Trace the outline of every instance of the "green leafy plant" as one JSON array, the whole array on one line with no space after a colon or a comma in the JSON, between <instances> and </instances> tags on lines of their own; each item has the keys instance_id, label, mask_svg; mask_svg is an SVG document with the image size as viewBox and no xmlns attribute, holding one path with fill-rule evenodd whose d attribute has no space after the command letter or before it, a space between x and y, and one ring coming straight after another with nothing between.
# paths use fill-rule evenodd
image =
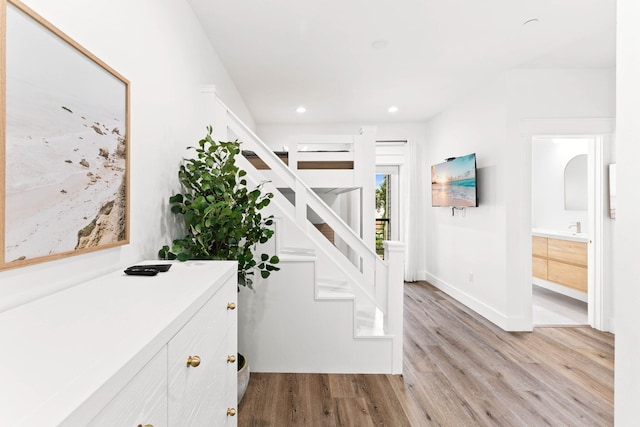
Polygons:
<instances>
[{"instance_id":1,"label":"green leafy plant","mask_svg":"<svg viewBox=\"0 0 640 427\"><path fill-rule=\"evenodd\" d=\"M258 259L254 254L257 245L266 243L275 232L269 227L273 225L273 215L263 217L260 211L268 205L273 197L272 193L263 193L263 183L252 189L247 188L246 172L236 165L235 158L240 152L240 142L236 141L230 142L214 141L212 137L212 129L209 125L206 137L200 140L197 147L188 147L196 152L195 158L185 159L180 167L178 175L183 191L170 197L171 211L183 217L187 235L182 238L174 240L172 246L164 245L159 252L159 258L164 259L176 259L183 261L193 259L238 260L238 283L252 288L254 271L258 270L262 278L268 278L273 271L278 271L278 257L262 253Z\"/></svg>"}]
</instances>

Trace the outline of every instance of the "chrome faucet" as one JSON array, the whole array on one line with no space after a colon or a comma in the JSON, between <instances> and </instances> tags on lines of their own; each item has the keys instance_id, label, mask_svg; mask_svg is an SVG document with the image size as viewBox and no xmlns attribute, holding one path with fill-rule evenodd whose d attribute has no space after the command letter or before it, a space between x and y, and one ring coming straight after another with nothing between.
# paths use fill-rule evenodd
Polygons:
<instances>
[{"instance_id":1,"label":"chrome faucet","mask_svg":"<svg viewBox=\"0 0 640 427\"><path fill-rule=\"evenodd\" d=\"M575 227L576 229L576 233L579 234L581 233L581 223L582 222L578 221L574 224L572 224L567 228L571 229L569 228Z\"/></svg>"}]
</instances>

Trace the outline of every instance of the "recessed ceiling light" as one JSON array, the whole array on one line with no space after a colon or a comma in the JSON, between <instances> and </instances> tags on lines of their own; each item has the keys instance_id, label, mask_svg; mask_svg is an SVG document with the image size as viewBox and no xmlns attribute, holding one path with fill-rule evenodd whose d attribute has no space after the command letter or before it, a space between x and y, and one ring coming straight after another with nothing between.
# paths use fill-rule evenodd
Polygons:
<instances>
[{"instance_id":1,"label":"recessed ceiling light","mask_svg":"<svg viewBox=\"0 0 640 427\"><path fill-rule=\"evenodd\" d=\"M388 45L388 41L383 39L379 39L381 40L377 40L373 41L371 45L373 49L382 50L380 49L385 49Z\"/></svg>"},{"instance_id":2,"label":"recessed ceiling light","mask_svg":"<svg viewBox=\"0 0 640 427\"><path fill-rule=\"evenodd\" d=\"M392 106L388 108L388 112L391 113L396 113L398 111L398 107L396 106Z\"/></svg>"},{"instance_id":3,"label":"recessed ceiling light","mask_svg":"<svg viewBox=\"0 0 640 427\"><path fill-rule=\"evenodd\" d=\"M534 18L527 20L521 25L526 26L531 26L539 23L539 19L537 18Z\"/></svg>"},{"instance_id":4,"label":"recessed ceiling light","mask_svg":"<svg viewBox=\"0 0 640 427\"><path fill-rule=\"evenodd\" d=\"M306 112L306 108L304 106L300 106L296 108L296 112L301 114Z\"/></svg>"}]
</instances>

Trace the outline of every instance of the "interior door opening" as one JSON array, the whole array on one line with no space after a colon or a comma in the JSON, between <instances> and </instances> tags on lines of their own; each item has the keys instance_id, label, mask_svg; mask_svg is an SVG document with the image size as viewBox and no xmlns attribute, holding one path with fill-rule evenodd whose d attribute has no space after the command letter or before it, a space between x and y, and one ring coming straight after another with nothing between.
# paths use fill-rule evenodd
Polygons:
<instances>
[{"instance_id":1,"label":"interior door opening","mask_svg":"<svg viewBox=\"0 0 640 427\"><path fill-rule=\"evenodd\" d=\"M601 138L594 136L541 136L532 138L531 191L532 285L532 310L533 326L547 326L590 325L597 328L596 318L601 315L601 283L596 281L596 272L600 267L596 259L594 242L599 234L598 203L602 196L601 186L596 184L601 177L597 173L600 160Z\"/></svg>"}]
</instances>

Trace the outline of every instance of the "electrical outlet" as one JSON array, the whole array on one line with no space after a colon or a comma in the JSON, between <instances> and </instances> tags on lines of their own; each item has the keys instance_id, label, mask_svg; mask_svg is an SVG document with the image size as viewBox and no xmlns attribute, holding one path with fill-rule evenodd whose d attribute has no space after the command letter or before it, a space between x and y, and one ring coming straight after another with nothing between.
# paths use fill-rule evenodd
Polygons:
<instances>
[{"instance_id":1,"label":"electrical outlet","mask_svg":"<svg viewBox=\"0 0 640 427\"><path fill-rule=\"evenodd\" d=\"M473 283L474 279L474 275L473 272L470 272L468 276L468 279L470 283Z\"/></svg>"}]
</instances>

